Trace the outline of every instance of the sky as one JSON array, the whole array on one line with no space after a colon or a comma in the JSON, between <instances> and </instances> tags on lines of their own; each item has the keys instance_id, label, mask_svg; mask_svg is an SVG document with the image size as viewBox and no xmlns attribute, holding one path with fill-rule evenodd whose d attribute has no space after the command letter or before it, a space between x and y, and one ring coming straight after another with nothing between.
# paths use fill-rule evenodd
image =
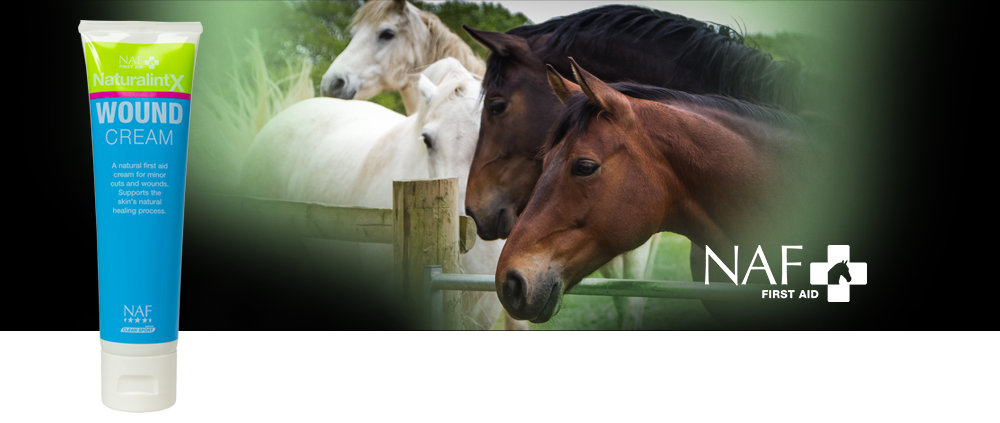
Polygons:
<instances>
[{"instance_id":1,"label":"sky","mask_svg":"<svg viewBox=\"0 0 1000 423\"><path fill-rule=\"evenodd\" d=\"M535 23L540 23L549 19L608 4L634 4L662 10L696 19L730 26L748 34L762 33L768 35L783 31L799 32L824 37L834 36L842 29L842 25L858 7L858 3L837 1L550 1L505 1L493 1L502 5L513 13L521 12ZM438 4L443 1L431 1Z\"/></svg>"}]
</instances>

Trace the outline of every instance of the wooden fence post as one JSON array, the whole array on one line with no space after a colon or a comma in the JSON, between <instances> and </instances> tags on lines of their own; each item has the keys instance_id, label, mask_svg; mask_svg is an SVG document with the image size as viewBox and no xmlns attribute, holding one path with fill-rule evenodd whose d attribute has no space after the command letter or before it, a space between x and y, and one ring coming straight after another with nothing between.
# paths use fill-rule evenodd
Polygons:
<instances>
[{"instance_id":1,"label":"wooden fence post","mask_svg":"<svg viewBox=\"0 0 1000 423\"><path fill-rule=\"evenodd\" d=\"M424 267L428 265L441 265L444 273L459 273L459 239L458 178L445 179L398 181L393 181L393 210L394 216L393 231L394 283L397 292L401 293L403 302L409 305L408 313L418 319L420 328L430 329L432 321L429 306L429 292L424 292ZM461 329L461 291L444 291L442 299L444 329Z\"/></svg>"}]
</instances>

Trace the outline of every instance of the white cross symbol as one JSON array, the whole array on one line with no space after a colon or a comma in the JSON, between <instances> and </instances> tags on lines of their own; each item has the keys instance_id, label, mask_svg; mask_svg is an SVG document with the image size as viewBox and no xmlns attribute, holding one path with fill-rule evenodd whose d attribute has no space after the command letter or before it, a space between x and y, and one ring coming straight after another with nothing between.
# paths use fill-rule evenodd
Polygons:
<instances>
[{"instance_id":1,"label":"white cross symbol","mask_svg":"<svg viewBox=\"0 0 1000 423\"><path fill-rule=\"evenodd\" d=\"M156 56L149 56L149 57L145 62L149 69L155 69L155 65L159 65L159 61L154 57Z\"/></svg>"},{"instance_id":2,"label":"white cross symbol","mask_svg":"<svg viewBox=\"0 0 1000 423\"><path fill-rule=\"evenodd\" d=\"M850 261L850 245L828 245L828 262L816 262L810 263L810 285L828 285L828 302L850 302L850 285L867 285L867 263ZM830 283L827 279L833 276L830 272L837 264L842 262L846 263L852 280L847 281L845 276L838 276L838 283Z\"/></svg>"}]
</instances>

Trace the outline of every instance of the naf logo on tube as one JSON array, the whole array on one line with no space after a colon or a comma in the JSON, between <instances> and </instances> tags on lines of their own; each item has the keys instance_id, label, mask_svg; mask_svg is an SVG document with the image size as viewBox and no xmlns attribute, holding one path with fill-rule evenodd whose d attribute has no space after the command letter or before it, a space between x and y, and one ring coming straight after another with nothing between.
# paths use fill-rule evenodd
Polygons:
<instances>
[{"instance_id":1,"label":"naf logo on tube","mask_svg":"<svg viewBox=\"0 0 1000 423\"><path fill-rule=\"evenodd\" d=\"M122 333L152 333L156 330L151 317L153 305L125 305L124 308L125 309L123 321ZM126 325L137 324L141 324L145 326L123 326Z\"/></svg>"},{"instance_id":2,"label":"naf logo on tube","mask_svg":"<svg viewBox=\"0 0 1000 423\"><path fill-rule=\"evenodd\" d=\"M160 64L159 60L154 56L141 56L119 55L118 67L121 69L147 69L154 70L156 66Z\"/></svg>"}]
</instances>

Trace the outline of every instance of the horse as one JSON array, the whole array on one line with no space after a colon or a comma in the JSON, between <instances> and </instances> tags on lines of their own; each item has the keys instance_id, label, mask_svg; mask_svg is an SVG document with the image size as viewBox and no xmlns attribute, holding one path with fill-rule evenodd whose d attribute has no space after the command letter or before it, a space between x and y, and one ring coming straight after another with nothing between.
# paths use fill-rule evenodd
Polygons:
<instances>
[{"instance_id":1,"label":"horse","mask_svg":"<svg viewBox=\"0 0 1000 423\"><path fill-rule=\"evenodd\" d=\"M241 188L244 195L333 205L392 208L392 180L457 177L462 183L466 180L476 139L481 104L478 97L482 82L453 57L436 62L423 71L417 85L421 98L418 114L406 117L369 101L316 98L302 101L284 110L268 122L253 141L243 165ZM503 310L495 293L467 292L462 295L465 329L491 329ZM392 245L359 244L362 262L368 279L385 282L384 291L388 293L392 264ZM475 248L460 256L460 269L465 273L494 274L503 241L477 242Z\"/></svg>"},{"instance_id":2,"label":"horse","mask_svg":"<svg viewBox=\"0 0 1000 423\"><path fill-rule=\"evenodd\" d=\"M367 99L383 91L399 90L408 116L417 111L420 94L417 85L420 70L430 64L448 57L456 58L467 69L481 77L485 71L485 65L461 39L453 33L433 14L419 9L404 0L387 1L366 1L353 17L350 24L352 39L348 46L334 61L321 80L321 96L345 99Z\"/></svg>"},{"instance_id":3,"label":"horse","mask_svg":"<svg viewBox=\"0 0 1000 423\"><path fill-rule=\"evenodd\" d=\"M742 36L729 27L701 22L678 15L632 6L605 6L532 26L524 26L502 33L463 28L478 42L490 50L484 81L484 107L477 146L470 173L466 201L467 214L476 221L479 237L487 240L507 237L524 209L541 173L542 161L539 154L547 133L562 105L547 85L546 64L550 64L566 75L570 70L566 56L571 55L602 79L612 81L626 80L699 94L725 94L739 99L775 105L792 111L801 108L802 84L798 66L794 63L774 61L770 55L744 45ZM639 250L614 261L626 278L650 279L645 269L659 235L655 236ZM702 277L698 263L704 258L704 251L693 241L690 260L695 281ZM631 299L632 316L644 303L644 299ZM622 299L615 298L620 320L625 307ZM601 270L603 277L622 277L612 272Z\"/></svg>"},{"instance_id":4,"label":"horse","mask_svg":"<svg viewBox=\"0 0 1000 423\"><path fill-rule=\"evenodd\" d=\"M404 0L382 1L366 1L352 18L351 27L352 39L347 48L336 58L322 78L321 91L322 96L345 99L366 99L384 91L399 90L408 116L417 110L421 95L418 82L417 72L429 64L450 57L454 58L473 74L481 77L485 72L485 64L458 36L453 33L433 14L419 9ZM527 329L526 325L506 318L505 325L508 329ZM451 174L468 175L467 168L460 171L453 169ZM464 176L461 182L461 190L464 196L466 184ZM486 274L494 273L492 267Z\"/></svg>"},{"instance_id":5,"label":"horse","mask_svg":"<svg viewBox=\"0 0 1000 423\"><path fill-rule=\"evenodd\" d=\"M554 95L565 105L543 149L543 171L527 205L507 241L496 272L496 289L509 315L535 322L546 322L558 311L563 294L587 275L617 255L641 245L651 235L665 230L681 234L698 243L724 251L785 225L783 213L807 184L808 170L818 164L803 121L788 113L719 95L694 95L670 89L627 83L608 85L570 59L576 84L565 79L549 66L546 75Z\"/></svg>"}]
</instances>

